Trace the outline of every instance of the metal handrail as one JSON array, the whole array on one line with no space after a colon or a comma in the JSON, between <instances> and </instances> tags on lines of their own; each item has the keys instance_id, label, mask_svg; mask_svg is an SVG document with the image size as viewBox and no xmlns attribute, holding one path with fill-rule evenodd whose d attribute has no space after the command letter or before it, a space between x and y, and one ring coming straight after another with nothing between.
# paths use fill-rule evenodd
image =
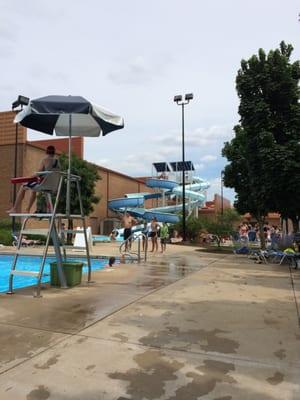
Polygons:
<instances>
[{"instance_id":1,"label":"metal handrail","mask_svg":"<svg viewBox=\"0 0 300 400\"><path fill-rule=\"evenodd\" d=\"M139 263L141 260L141 253L143 251L144 253L144 259L145 263L147 261L148 241L148 236L141 232L138 236L134 231L128 238L122 242L119 248L120 253L122 253L122 248L127 246L126 245L127 243L128 245L130 241L135 241L137 238L138 242L138 252L130 252L132 251L123 252L123 254L126 253L130 255L133 254L137 255ZM141 243L141 236L144 240L145 246L144 248L145 249L141 251L141 246L140 241Z\"/></svg>"}]
</instances>

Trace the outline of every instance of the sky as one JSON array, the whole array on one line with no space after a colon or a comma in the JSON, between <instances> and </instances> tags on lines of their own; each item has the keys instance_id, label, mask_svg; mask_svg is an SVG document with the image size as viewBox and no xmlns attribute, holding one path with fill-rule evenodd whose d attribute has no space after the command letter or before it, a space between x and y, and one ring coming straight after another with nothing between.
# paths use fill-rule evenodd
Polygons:
<instances>
[{"instance_id":1,"label":"sky","mask_svg":"<svg viewBox=\"0 0 300 400\"><path fill-rule=\"evenodd\" d=\"M167 161L180 161L182 157L181 126L181 110L173 100L174 95L193 93L195 98L185 107L185 159L193 162L196 169L195 174L211 182L211 187L208 191L208 198L212 199L213 193L220 193L220 175L227 161L220 155L224 143L233 137L233 127L239 122L238 103L235 87L235 80L241 59L248 59L262 47L266 52L277 47L282 40L293 45L294 49L292 60L300 59L300 23L298 19L300 4L295 0L232 0L222 1L184 0L105 0L53 0L49 1L33 0L0 0L0 77L0 111L10 110L12 102L21 94L32 99L52 94L63 95L80 95L122 116L125 121L125 128L100 138L85 139L85 159L95 163L131 176L151 176L153 162ZM29 136L31 140L45 139L45 136L32 131ZM224 196L234 200L234 191L224 188Z\"/></svg>"}]
</instances>

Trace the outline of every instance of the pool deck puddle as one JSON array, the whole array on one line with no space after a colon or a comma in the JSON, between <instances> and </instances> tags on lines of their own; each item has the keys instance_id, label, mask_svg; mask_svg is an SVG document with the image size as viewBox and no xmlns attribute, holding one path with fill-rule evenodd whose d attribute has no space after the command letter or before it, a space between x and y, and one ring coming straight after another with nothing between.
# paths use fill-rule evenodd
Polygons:
<instances>
[{"instance_id":1,"label":"pool deck puddle","mask_svg":"<svg viewBox=\"0 0 300 400\"><path fill-rule=\"evenodd\" d=\"M93 273L94 284L83 281L82 285L66 290L46 288L41 299L33 298L31 288L22 289L12 296L0 294L0 400L7 400L83 400L120 400L129 399L192 400L200 398L215 400L248 399L271 400L278 399L295 400L300 398L300 336L295 299L299 299L299 271L293 271L296 297L293 294L289 272L286 266L256 264L244 257L196 252L194 247L170 245L165 255L151 254L147 263L118 265L108 273L101 271ZM96 247L98 255L117 255L117 244L104 243Z\"/></svg>"}]
</instances>

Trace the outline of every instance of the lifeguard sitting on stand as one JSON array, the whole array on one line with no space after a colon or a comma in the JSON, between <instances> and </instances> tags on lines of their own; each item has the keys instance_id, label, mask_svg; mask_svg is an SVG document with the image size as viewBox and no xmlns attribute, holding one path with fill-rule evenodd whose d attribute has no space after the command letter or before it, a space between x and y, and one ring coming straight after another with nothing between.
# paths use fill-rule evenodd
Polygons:
<instances>
[{"instance_id":1,"label":"lifeguard sitting on stand","mask_svg":"<svg viewBox=\"0 0 300 400\"><path fill-rule=\"evenodd\" d=\"M15 203L11 209L6 212L11 214L20 212L20 208L26 192L29 189L31 189L42 182L43 178L37 174L30 177L26 177L12 178L11 182L15 184L19 183L23 183L18 192ZM60 169L59 166L59 161L55 154L55 147L51 145L46 148L46 156L41 162L39 168L39 172L46 171L51 171ZM26 213L30 213L30 210L34 203L36 199L36 191L31 190L28 206L26 208Z\"/></svg>"}]
</instances>

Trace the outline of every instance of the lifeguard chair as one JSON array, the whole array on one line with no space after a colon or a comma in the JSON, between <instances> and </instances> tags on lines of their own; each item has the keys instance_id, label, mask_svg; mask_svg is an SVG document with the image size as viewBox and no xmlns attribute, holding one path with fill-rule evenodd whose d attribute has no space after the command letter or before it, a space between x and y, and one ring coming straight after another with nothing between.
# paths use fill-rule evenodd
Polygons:
<instances>
[{"instance_id":1,"label":"lifeguard chair","mask_svg":"<svg viewBox=\"0 0 300 400\"><path fill-rule=\"evenodd\" d=\"M9 215L13 217L19 217L23 218L20 234L18 238L18 242L9 277L9 287L8 294L13 294L13 278L17 275L35 277L37 278L37 283L36 290L34 294L35 297L40 297L41 284L46 260L49 250L50 239L52 239L54 249L57 263L57 270L60 283L62 288L67 288L66 281L62 267L62 262L66 260L66 247L61 235L57 234L63 218L82 220L82 230L79 231L84 234L85 247L88 269L88 282L91 282L91 267L87 231L83 209L80 186L81 177L71 174L70 179L76 186L80 209L80 214L58 214L57 210L61 194L63 182L67 180L67 173L58 171L45 171L35 174L43 180L30 189L44 195L46 199L47 209L45 213L14 213ZM28 221L32 219L48 221L48 228L46 232L46 241L44 247L42 259L40 266L39 271L30 271L17 268L18 264L19 256L23 254L32 255L26 248L22 247L22 240L25 236L35 231L26 228ZM25 183L27 178L13 178L11 183ZM52 196L57 196L53 205ZM68 230L67 233L74 233L75 231Z\"/></svg>"}]
</instances>

